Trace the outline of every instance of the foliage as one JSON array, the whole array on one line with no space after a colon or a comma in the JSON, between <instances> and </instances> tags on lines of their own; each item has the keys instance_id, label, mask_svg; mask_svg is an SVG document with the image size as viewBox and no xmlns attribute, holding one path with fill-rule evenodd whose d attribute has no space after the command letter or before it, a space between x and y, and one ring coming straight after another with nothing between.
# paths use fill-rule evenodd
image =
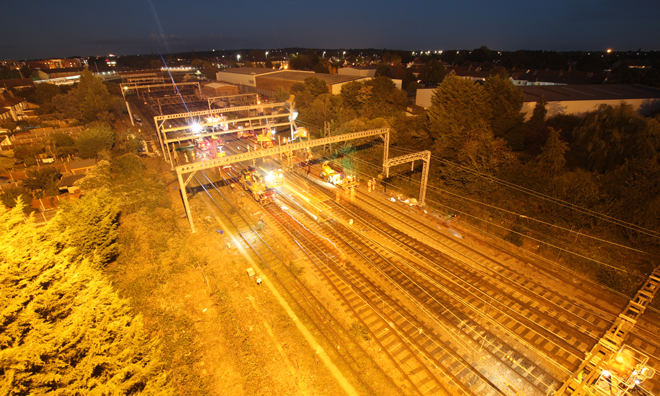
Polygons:
<instances>
[{"instance_id":1,"label":"foliage","mask_svg":"<svg viewBox=\"0 0 660 396\"><path fill-rule=\"evenodd\" d=\"M657 159L660 146L660 124L657 120L645 118L637 114L632 106L624 103L614 106L600 104L596 110L587 113L583 119L579 127L575 129L573 134L579 149L588 157L590 170L601 172L612 170L621 165L628 159L636 158L643 159Z\"/></svg>"},{"instance_id":2,"label":"foliage","mask_svg":"<svg viewBox=\"0 0 660 396\"><path fill-rule=\"evenodd\" d=\"M556 175L562 172L566 163L564 155L569 149L568 143L561 141L559 137L559 131L554 130L553 128L549 128L549 136L545 145L542 150L542 154L538 158L539 166L544 170L547 175Z\"/></svg>"},{"instance_id":3,"label":"foliage","mask_svg":"<svg viewBox=\"0 0 660 396\"><path fill-rule=\"evenodd\" d=\"M484 84L484 88L489 109L489 117L488 121L494 136L503 138L507 140L512 148L522 149L523 133L522 126L524 115L520 113L524 99L522 92L514 86L512 82L507 78L496 74L488 77Z\"/></svg>"},{"instance_id":4,"label":"foliage","mask_svg":"<svg viewBox=\"0 0 660 396\"><path fill-rule=\"evenodd\" d=\"M398 90L390 78L386 77L376 77L376 78L363 82L354 81L343 85L340 93L344 105L349 109L354 111L360 116L369 118L388 117L394 116L398 113L404 111L407 104L407 97L404 91Z\"/></svg>"},{"instance_id":5,"label":"foliage","mask_svg":"<svg viewBox=\"0 0 660 396\"><path fill-rule=\"evenodd\" d=\"M115 138L113 131L109 125L101 123L97 123L92 125L87 129L80 133L76 140L76 148L78 149L79 155L83 158L96 158L99 152L103 150L108 150L113 147Z\"/></svg>"},{"instance_id":6,"label":"foliage","mask_svg":"<svg viewBox=\"0 0 660 396\"><path fill-rule=\"evenodd\" d=\"M375 76L380 77L378 76L389 77L391 78L391 68L389 64L385 63L382 63L377 65Z\"/></svg>"},{"instance_id":7,"label":"foliage","mask_svg":"<svg viewBox=\"0 0 660 396\"><path fill-rule=\"evenodd\" d=\"M23 186L18 186L14 187L8 188L3 188L0 197L1 201L4 206L9 208L13 208L17 206L19 201L27 204L22 206L25 213L30 213L34 210L29 205L33 198L32 194L30 190Z\"/></svg>"},{"instance_id":8,"label":"foliage","mask_svg":"<svg viewBox=\"0 0 660 396\"><path fill-rule=\"evenodd\" d=\"M507 161L509 154L508 148L503 140L495 138L488 123L490 112L486 98L486 92L482 86L456 76L451 75L446 77L436 90L432 98L432 103L428 111L429 123L429 132L435 142L434 151L443 157L471 167L482 172L492 173Z\"/></svg>"},{"instance_id":9,"label":"foliage","mask_svg":"<svg viewBox=\"0 0 660 396\"><path fill-rule=\"evenodd\" d=\"M49 137L55 147L63 147L72 146L76 145L74 140L70 135L62 133L53 133Z\"/></svg>"},{"instance_id":10,"label":"foliage","mask_svg":"<svg viewBox=\"0 0 660 396\"><path fill-rule=\"evenodd\" d=\"M324 62L320 62L316 64L312 69L315 73L318 73L329 74L330 72L329 68L328 68L327 64L323 63Z\"/></svg>"},{"instance_id":11,"label":"foliage","mask_svg":"<svg viewBox=\"0 0 660 396\"><path fill-rule=\"evenodd\" d=\"M27 188L32 191L34 197L38 199L42 198L45 196L55 196L59 194L58 183L60 175L59 169L52 167L43 167L43 168L27 171L28 177L23 181L23 185Z\"/></svg>"},{"instance_id":12,"label":"foliage","mask_svg":"<svg viewBox=\"0 0 660 396\"><path fill-rule=\"evenodd\" d=\"M133 316L127 301L120 298L106 279L96 270L90 267L86 256L77 254L78 250L68 245L68 236L39 230L32 221L25 222L18 206L9 212L0 207L0 221L4 226L0 230L0 291L4 307L0 315L0 337L2 348L0 355L0 387L2 394L11 395L40 394L110 394L133 395L173 395L165 373L161 372L157 344L148 338L140 316Z\"/></svg>"},{"instance_id":13,"label":"foliage","mask_svg":"<svg viewBox=\"0 0 660 396\"><path fill-rule=\"evenodd\" d=\"M275 94L272 99L273 102L283 102L288 100L290 96L290 93L286 91L281 87L277 87Z\"/></svg>"},{"instance_id":14,"label":"foliage","mask_svg":"<svg viewBox=\"0 0 660 396\"><path fill-rule=\"evenodd\" d=\"M61 94L54 96L52 101L55 109L61 118L74 118L86 124L97 121L106 122L110 122L115 119L115 115L121 108L117 103L117 99L109 93L107 88L101 79L93 75L90 71L86 70L81 75L80 82L77 87L72 89L66 94Z\"/></svg>"},{"instance_id":15,"label":"foliage","mask_svg":"<svg viewBox=\"0 0 660 396\"><path fill-rule=\"evenodd\" d=\"M442 82L446 74L444 66L441 62L435 59L432 59L426 63L420 75L419 74L419 79L424 83L436 85Z\"/></svg>"},{"instance_id":16,"label":"foliage","mask_svg":"<svg viewBox=\"0 0 660 396\"><path fill-rule=\"evenodd\" d=\"M76 255L82 255L90 260L90 264L98 270L116 258L118 250L118 233L117 229L120 210L118 200L114 198L106 191L100 191L93 194L86 195L74 204L70 203L62 205L60 213L49 225L51 232L60 234L66 241L66 245L73 249Z\"/></svg>"},{"instance_id":17,"label":"foliage","mask_svg":"<svg viewBox=\"0 0 660 396\"><path fill-rule=\"evenodd\" d=\"M209 62L204 60L196 59L191 62L192 67L195 67L201 69L201 72L205 75L207 79L212 80L216 80L216 73L218 72L218 68L213 65Z\"/></svg>"},{"instance_id":18,"label":"foliage","mask_svg":"<svg viewBox=\"0 0 660 396\"><path fill-rule=\"evenodd\" d=\"M615 205L614 212L619 213L625 213L627 218L633 223L649 229L660 229L660 183L660 165L656 159L632 157L626 160L624 164L604 177L603 190L607 192L610 199ZM657 243L656 238L627 229L623 229L625 236L636 243Z\"/></svg>"},{"instance_id":19,"label":"foliage","mask_svg":"<svg viewBox=\"0 0 660 396\"><path fill-rule=\"evenodd\" d=\"M612 71L612 77L609 82L611 83L628 84L638 84L656 87L660 87L660 69L655 67L647 68L636 68L632 69L628 67L618 67Z\"/></svg>"},{"instance_id":20,"label":"foliage","mask_svg":"<svg viewBox=\"0 0 660 396\"><path fill-rule=\"evenodd\" d=\"M35 160L32 162L36 163L35 156L41 153L43 149L36 146L19 146L14 149L14 157L19 160L27 162L30 159Z\"/></svg>"}]
</instances>

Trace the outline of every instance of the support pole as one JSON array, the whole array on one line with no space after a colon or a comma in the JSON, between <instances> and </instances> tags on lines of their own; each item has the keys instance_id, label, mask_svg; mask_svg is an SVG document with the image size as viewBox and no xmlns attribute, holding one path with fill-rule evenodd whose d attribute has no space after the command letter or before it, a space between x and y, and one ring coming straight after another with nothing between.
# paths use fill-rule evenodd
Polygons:
<instances>
[{"instance_id":1,"label":"support pole","mask_svg":"<svg viewBox=\"0 0 660 396\"><path fill-rule=\"evenodd\" d=\"M158 139L161 147L161 151L163 156L163 159L167 162L171 162L169 161L168 160L168 156L165 150L164 146L163 141L165 137L164 134L161 138L161 126L159 126L158 121L154 119ZM164 123L160 125L164 125Z\"/></svg>"},{"instance_id":2,"label":"support pole","mask_svg":"<svg viewBox=\"0 0 660 396\"><path fill-rule=\"evenodd\" d=\"M178 177L179 183L185 211L191 228L192 233L196 233L196 228L195 228L190 209L186 191L186 185L183 180L182 176L179 172ZM196 172L193 172L193 176L194 174Z\"/></svg>"},{"instance_id":3,"label":"support pole","mask_svg":"<svg viewBox=\"0 0 660 396\"><path fill-rule=\"evenodd\" d=\"M420 192L419 203L420 207L424 207L425 205L426 188L427 188L429 170L430 166L430 151L427 151L428 154L426 159L423 161L423 165L422 176L420 186Z\"/></svg>"},{"instance_id":4,"label":"support pole","mask_svg":"<svg viewBox=\"0 0 660 396\"><path fill-rule=\"evenodd\" d=\"M134 120L132 114L128 101L125 101L127 109L129 114L129 118L131 119L132 126L135 126Z\"/></svg>"}]
</instances>

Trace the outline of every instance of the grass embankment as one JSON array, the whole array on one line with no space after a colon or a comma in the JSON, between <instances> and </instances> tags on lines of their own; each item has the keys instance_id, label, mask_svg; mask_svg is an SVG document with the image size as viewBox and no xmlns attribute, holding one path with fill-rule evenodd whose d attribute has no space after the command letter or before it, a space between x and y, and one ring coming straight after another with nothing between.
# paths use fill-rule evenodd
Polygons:
<instances>
[{"instance_id":1,"label":"grass embankment","mask_svg":"<svg viewBox=\"0 0 660 396\"><path fill-rule=\"evenodd\" d=\"M150 184L160 184L160 189L149 188L151 197L122 215L120 228L121 254L107 270L121 294L129 298L137 311L143 314L148 328L163 339L163 353L178 393L182 395L305 395L338 394L338 387L334 379L318 360L289 318L266 290L250 281L244 273L248 265L235 249L232 253L226 248L227 236L203 228L196 234L191 234L182 210L174 176L158 160L145 160L149 170L138 189ZM277 349L278 343L288 359L289 364Z\"/></svg>"}]
</instances>

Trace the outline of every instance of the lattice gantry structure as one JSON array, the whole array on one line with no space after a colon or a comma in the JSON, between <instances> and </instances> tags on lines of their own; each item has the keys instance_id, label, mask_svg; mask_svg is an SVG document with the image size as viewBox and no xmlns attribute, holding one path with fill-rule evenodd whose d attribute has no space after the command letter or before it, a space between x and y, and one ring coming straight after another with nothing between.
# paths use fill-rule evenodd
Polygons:
<instances>
[{"instance_id":1,"label":"lattice gantry structure","mask_svg":"<svg viewBox=\"0 0 660 396\"><path fill-rule=\"evenodd\" d=\"M255 151L222 157L217 159L195 162L175 167L178 178L180 184L180 188L187 216L193 233L197 232L196 231L190 209L186 191L186 187L190 182L197 171L216 168L231 164L272 156L277 156L284 154L291 153L298 150L306 150L315 147L323 146L327 144L353 140L362 138L379 137L384 141L384 153L383 151L384 162L387 161L389 146L389 128L383 128L352 133L302 142L279 145L272 148Z\"/></svg>"},{"instance_id":2,"label":"lattice gantry structure","mask_svg":"<svg viewBox=\"0 0 660 396\"><path fill-rule=\"evenodd\" d=\"M414 164L416 160L423 160L423 165L422 176L420 185L419 204L421 206L425 206L425 201L426 189L428 181L429 168L430 164L431 153L429 150L420 152L397 157L389 159L386 158L383 163L383 173L387 179L389 176L389 171L390 167L406 163L411 162L411 171L414 170Z\"/></svg>"},{"instance_id":3,"label":"lattice gantry structure","mask_svg":"<svg viewBox=\"0 0 660 396\"><path fill-rule=\"evenodd\" d=\"M177 145L201 138L240 132L246 130L269 133L281 128L285 128L291 131L292 140L295 127L293 110L290 102L280 102L246 106L239 106L222 109L217 109L156 116L154 119L158 136L165 158L171 165L174 170L177 159L173 153Z\"/></svg>"}]
</instances>

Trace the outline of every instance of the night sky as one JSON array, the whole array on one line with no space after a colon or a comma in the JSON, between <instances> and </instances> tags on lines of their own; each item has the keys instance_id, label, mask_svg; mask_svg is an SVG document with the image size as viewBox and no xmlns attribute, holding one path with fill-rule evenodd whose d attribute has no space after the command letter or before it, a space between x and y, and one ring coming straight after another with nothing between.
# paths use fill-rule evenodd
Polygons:
<instances>
[{"instance_id":1,"label":"night sky","mask_svg":"<svg viewBox=\"0 0 660 396\"><path fill-rule=\"evenodd\" d=\"M251 48L269 49L291 47L328 48L382 48L416 50L472 49L485 45L494 50L536 49L565 51L574 50L660 50L660 0L590 0L520 1L498 0L436 1L346 0L324 1L285 0L281 1L141 0L77 0L45 1L37 0L29 2L13 1L3 2L0 30L0 59L25 59L116 54L121 55Z\"/></svg>"}]
</instances>

